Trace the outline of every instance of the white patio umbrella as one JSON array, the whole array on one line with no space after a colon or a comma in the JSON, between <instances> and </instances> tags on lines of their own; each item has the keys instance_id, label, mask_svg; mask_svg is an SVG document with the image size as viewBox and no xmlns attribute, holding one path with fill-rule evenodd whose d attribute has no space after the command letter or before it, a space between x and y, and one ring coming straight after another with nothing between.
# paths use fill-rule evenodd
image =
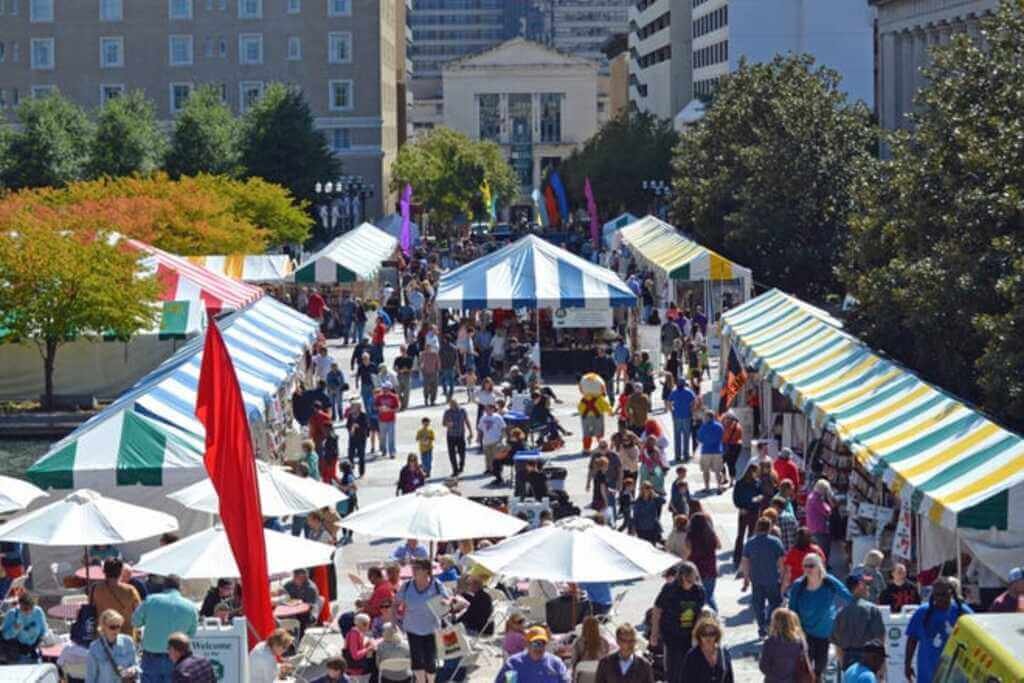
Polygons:
<instances>
[{"instance_id":1,"label":"white patio umbrella","mask_svg":"<svg viewBox=\"0 0 1024 683\"><path fill-rule=\"evenodd\" d=\"M423 487L412 493L374 503L341 520L341 526L352 531L377 537L414 539L432 541L470 539L492 537L505 537L515 534L527 525L526 521L495 510L452 492L444 485L432 484Z\"/></svg>"},{"instance_id":2,"label":"white patio umbrella","mask_svg":"<svg viewBox=\"0 0 1024 683\"><path fill-rule=\"evenodd\" d=\"M257 461L257 480L259 489L262 514L267 517L275 517L304 513L331 506L348 498L339 489L311 478L295 476L284 468ZM219 515L219 498L210 479L205 479L167 496L188 508Z\"/></svg>"},{"instance_id":3,"label":"white patio umbrella","mask_svg":"<svg viewBox=\"0 0 1024 683\"><path fill-rule=\"evenodd\" d=\"M0 476L0 514L8 513L23 510L35 500L48 495L47 493L28 482L7 476Z\"/></svg>"},{"instance_id":4,"label":"white patio umbrella","mask_svg":"<svg viewBox=\"0 0 1024 683\"><path fill-rule=\"evenodd\" d=\"M469 558L495 574L525 579L535 579L556 582L612 582L629 580L657 574L680 562L677 556L658 550L649 543L580 517L570 517L520 535L509 538L495 545L471 554Z\"/></svg>"},{"instance_id":5,"label":"white patio umbrella","mask_svg":"<svg viewBox=\"0 0 1024 683\"><path fill-rule=\"evenodd\" d=\"M84 546L126 543L178 530L178 521L171 515L103 496L93 490L81 489L60 500L11 520L0 528L0 541L6 541L55 546Z\"/></svg>"},{"instance_id":6,"label":"white patio umbrella","mask_svg":"<svg viewBox=\"0 0 1024 683\"><path fill-rule=\"evenodd\" d=\"M220 524L143 555L133 569L161 576L173 574L185 579L240 578L240 573L224 529ZM334 546L270 530L264 529L269 574L274 575L288 572L296 568L321 566L330 563Z\"/></svg>"}]
</instances>

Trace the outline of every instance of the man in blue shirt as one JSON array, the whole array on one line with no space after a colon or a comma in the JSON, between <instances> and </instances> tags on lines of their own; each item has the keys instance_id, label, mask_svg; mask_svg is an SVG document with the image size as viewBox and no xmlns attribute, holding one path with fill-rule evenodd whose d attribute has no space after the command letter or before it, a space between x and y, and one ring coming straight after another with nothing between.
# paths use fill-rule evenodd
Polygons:
<instances>
[{"instance_id":1,"label":"man in blue shirt","mask_svg":"<svg viewBox=\"0 0 1024 683\"><path fill-rule=\"evenodd\" d=\"M958 599L954 601L955 591L952 582L946 577L940 577L934 582L929 603L918 608L912 617L906 631L907 638L905 662L905 679L924 683L932 680L938 666L940 655L957 620L962 614L973 614L972 610ZM916 671L914 670L915 660L916 652Z\"/></svg>"},{"instance_id":2,"label":"man in blue shirt","mask_svg":"<svg viewBox=\"0 0 1024 683\"><path fill-rule=\"evenodd\" d=\"M142 683L172 683L173 664L167 652L167 644L172 634L179 632L191 637L195 635L198 625L198 612L195 605L180 595L180 578L172 575L165 579L165 592L148 596L144 602L136 608L132 620L135 627L145 627L142 643Z\"/></svg>"},{"instance_id":3,"label":"man in blue shirt","mask_svg":"<svg viewBox=\"0 0 1024 683\"><path fill-rule=\"evenodd\" d=\"M674 437L674 452L675 458L674 463L686 462L690 461L691 424L692 406L696 398L695 394L685 382L679 382L668 398L672 405L672 413Z\"/></svg>"},{"instance_id":4,"label":"man in blue shirt","mask_svg":"<svg viewBox=\"0 0 1024 683\"><path fill-rule=\"evenodd\" d=\"M716 418L713 411L709 410L705 414L703 423L698 430L698 440L701 446L701 453L700 464L704 480L704 490L708 491L710 487L710 474L714 470L719 490L723 488L724 477L723 468L723 445L724 427Z\"/></svg>"},{"instance_id":5,"label":"man in blue shirt","mask_svg":"<svg viewBox=\"0 0 1024 683\"><path fill-rule=\"evenodd\" d=\"M598 616L608 614L612 607L613 601L610 583L605 582L583 582L578 585L584 590L590 602L593 614Z\"/></svg>"},{"instance_id":6,"label":"man in blue shirt","mask_svg":"<svg viewBox=\"0 0 1024 683\"><path fill-rule=\"evenodd\" d=\"M496 676L495 683L506 683L508 673L514 672L515 683L570 683L570 675L565 665L561 659L545 651L549 638L547 628L542 625L532 627L526 631L527 649L508 658Z\"/></svg>"},{"instance_id":7,"label":"man in blue shirt","mask_svg":"<svg viewBox=\"0 0 1024 683\"><path fill-rule=\"evenodd\" d=\"M428 559L428 552L427 548L418 545L417 539L408 539L405 543L395 548L390 555L390 560L402 563L408 563L415 559Z\"/></svg>"},{"instance_id":8,"label":"man in blue shirt","mask_svg":"<svg viewBox=\"0 0 1024 683\"><path fill-rule=\"evenodd\" d=\"M757 520L754 536L748 540L743 548L740 572L743 576L742 592L752 585L752 598L751 605L754 612L760 638L766 637L772 612L781 604L781 583L785 550L781 541L770 533L772 524L770 518L762 517Z\"/></svg>"},{"instance_id":9,"label":"man in blue shirt","mask_svg":"<svg viewBox=\"0 0 1024 683\"><path fill-rule=\"evenodd\" d=\"M842 683L878 683L877 674L882 670L885 660L885 650L880 641L870 640L861 649L861 656L860 661L855 662L844 671Z\"/></svg>"}]
</instances>

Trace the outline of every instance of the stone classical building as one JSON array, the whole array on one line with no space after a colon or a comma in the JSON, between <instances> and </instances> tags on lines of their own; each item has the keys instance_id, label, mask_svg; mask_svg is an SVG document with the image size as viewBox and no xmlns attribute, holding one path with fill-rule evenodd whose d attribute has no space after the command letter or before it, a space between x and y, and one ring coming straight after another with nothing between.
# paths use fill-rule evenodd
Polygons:
<instances>
[{"instance_id":1,"label":"stone classical building","mask_svg":"<svg viewBox=\"0 0 1024 683\"><path fill-rule=\"evenodd\" d=\"M877 25L879 46L878 92L878 111L880 123L888 129L907 128L911 125L907 115L914 111L913 95L925 84L921 69L930 63L929 48L948 42L952 33L965 32L977 36L979 32L979 18L993 11L998 6L998 0L871 0L878 13Z\"/></svg>"},{"instance_id":2,"label":"stone classical building","mask_svg":"<svg viewBox=\"0 0 1024 683\"><path fill-rule=\"evenodd\" d=\"M566 54L522 38L516 38L483 53L451 63L443 69L443 124L475 139L492 140L502 147L520 177L523 201L529 203L530 192L540 184L543 172L550 166L556 166L575 149L596 132L599 124L599 110L605 103L598 86L598 64L593 61Z\"/></svg>"},{"instance_id":3,"label":"stone classical building","mask_svg":"<svg viewBox=\"0 0 1024 683\"><path fill-rule=\"evenodd\" d=\"M361 176L375 191L367 206L367 217L379 216L392 202L386 192L404 121L405 0L0 0L0 113L11 121L20 98L43 95L55 89L90 110L128 90L141 89L155 104L158 117L170 123L197 86L210 83L219 89L223 99L236 113L243 114L273 81L300 86L332 150L342 159L345 174Z\"/></svg>"}]
</instances>

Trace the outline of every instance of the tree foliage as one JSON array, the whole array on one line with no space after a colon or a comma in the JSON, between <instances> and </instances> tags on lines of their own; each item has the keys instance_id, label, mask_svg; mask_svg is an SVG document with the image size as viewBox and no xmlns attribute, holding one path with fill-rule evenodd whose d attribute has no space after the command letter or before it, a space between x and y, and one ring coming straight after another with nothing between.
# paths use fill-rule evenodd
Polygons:
<instances>
[{"instance_id":1,"label":"tree foliage","mask_svg":"<svg viewBox=\"0 0 1024 683\"><path fill-rule=\"evenodd\" d=\"M172 178L202 174L236 176L240 171L240 136L239 123L230 110L221 100L220 94L214 86L207 85L199 88L192 93L176 120L170 147L166 162L166 169Z\"/></svg>"},{"instance_id":2,"label":"tree foliage","mask_svg":"<svg viewBox=\"0 0 1024 683\"><path fill-rule=\"evenodd\" d=\"M46 97L23 99L17 110L20 128L9 133L1 180L6 187L13 188L48 186L61 186L86 177L94 131L94 127L84 110L58 93Z\"/></svg>"},{"instance_id":3,"label":"tree foliage","mask_svg":"<svg viewBox=\"0 0 1024 683\"><path fill-rule=\"evenodd\" d=\"M742 63L737 71L724 79L707 114L693 131L683 136L674 156L674 220L702 243L753 269L756 279L815 301L838 291L834 272L853 211L853 192L873 172L877 133L863 104L850 105L840 87L840 76L833 70L814 67L810 56L787 56L762 64Z\"/></svg>"},{"instance_id":4,"label":"tree foliage","mask_svg":"<svg viewBox=\"0 0 1024 683\"><path fill-rule=\"evenodd\" d=\"M108 100L98 112L95 136L92 141L91 152L88 166L92 177L109 176L113 177L136 174L149 174L162 166L167 148L167 140L156 119L154 105L140 89L121 96Z\"/></svg>"},{"instance_id":5,"label":"tree foliage","mask_svg":"<svg viewBox=\"0 0 1024 683\"><path fill-rule=\"evenodd\" d=\"M401 148L392 169L391 190L399 193L407 183L413 186L415 202L423 204L437 224L449 224L457 215L482 214L486 212L480 190L486 179L492 195L507 203L519 195L518 177L505 159L500 147L490 141L475 141L456 131L441 127L433 130Z\"/></svg>"},{"instance_id":6,"label":"tree foliage","mask_svg":"<svg viewBox=\"0 0 1024 683\"><path fill-rule=\"evenodd\" d=\"M312 113L300 90L276 83L268 87L261 98L245 115L241 148L241 158L246 176L257 177L286 187L296 199L313 200L315 182L337 177L341 172L341 165L328 148L323 133L315 128Z\"/></svg>"},{"instance_id":7,"label":"tree foliage","mask_svg":"<svg viewBox=\"0 0 1024 683\"><path fill-rule=\"evenodd\" d=\"M295 205L285 189L257 178L241 181L219 176L184 177L174 182L161 172L148 177L124 177L74 183L63 189L41 188L15 192L0 200L0 229L15 229L24 211L51 210L73 225L89 225L115 231L178 254L190 255L248 253L260 253L269 245L304 241L313 222L303 204Z\"/></svg>"},{"instance_id":8,"label":"tree foliage","mask_svg":"<svg viewBox=\"0 0 1024 683\"><path fill-rule=\"evenodd\" d=\"M7 332L0 343L30 342L36 345L43 360L45 383L44 407L51 407L54 390L54 362L60 346L77 338L112 334L125 339L155 323L157 310L153 305L160 291L156 279L140 273L139 253L110 243L104 234L95 232L93 223L74 224L59 211L23 209L12 216L0 235L0 309Z\"/></svg>"},{"instance_id":9,"label":"tree foliage","mask_svg":"<svg viewBox=\"0 0 1024 683\"><path fill-rule=\"evenodd\" d=\"M672 172L672 155L679 138L671 123L650 113L627 110L603 125L600 130L561 164L559 171L570 196L583 197L585 179L589 176L600 214L611 217L627 211L640 215L647 213L652 199L641 187L642 180L669 180Z\"/></svg>"},{"instance_id":10,"label":"tree foliage","mask_svg":"<svg viewBox=\"0 0 1024 683\"><path fill-rule=\"evenodd\" d=\"M914 133L892 135L890 160L883 165L880 181L862 187L858 198L864 212L855 221L840 276L858 302L850 323L854 330L943 386L971 399L981 399L991 412L1024 429L1024 345L1020 332L1024 323L1024 118L1024 11L1018 2L1005 2L993 19L982 22L983 48L964 34L955 34L948 45L933 49L933 65L925 72L929 85L918 94L919 113L913 115Z\"/></svg>"}]
</instances>

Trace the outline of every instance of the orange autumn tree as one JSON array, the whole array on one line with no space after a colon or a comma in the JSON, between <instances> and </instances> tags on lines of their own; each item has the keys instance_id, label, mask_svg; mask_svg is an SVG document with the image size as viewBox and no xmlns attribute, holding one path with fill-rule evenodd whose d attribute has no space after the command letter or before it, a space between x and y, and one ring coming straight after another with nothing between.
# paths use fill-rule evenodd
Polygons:
<instances>
[{"instance_id":1,"label":"orange autumn tree","mask_svg":"<svg viewBox=\"0 0 1024 683\"><path fill-rule=\"evenodd\" d=\"M11 193L0 199L0 230L6 227L23 212L51 212L63 218L68 225L87 225L135 238L176 254L191 255L245 253L262 253L267 247L290 242L302 242L307 238L312 221L303 203L296 205L285 189L260 179L236 180L221 176L202 175L171 180L165 173L144 177L134 176L72 183L63 188L37 188Z\"/></svg>"}]
</instances>

